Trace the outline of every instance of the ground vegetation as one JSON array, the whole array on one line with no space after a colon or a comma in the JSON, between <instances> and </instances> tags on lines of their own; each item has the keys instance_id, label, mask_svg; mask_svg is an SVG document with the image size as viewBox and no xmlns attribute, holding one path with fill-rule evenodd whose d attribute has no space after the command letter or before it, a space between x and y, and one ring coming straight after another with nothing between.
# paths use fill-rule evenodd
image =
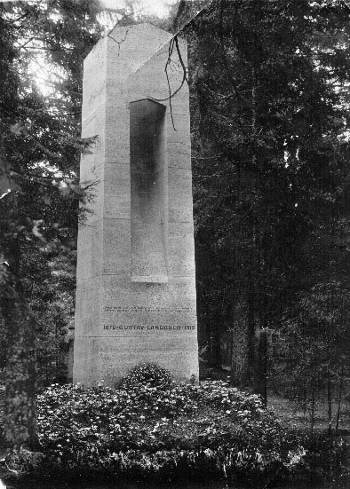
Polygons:
<instances>
[{"instance_id":1,"label":"ground vegetation","mask_svg":"<svg viewBox=\"0 0 350 489\"><path fill-rule=\"evenodd\" d=\"M274 413L265 409L260 397L242 392L223 381L208 381L197 384L177 384L168 372L151 363L137 366L116 388L101 386L88 388L77 385L52 385L38 396L38 448L36 452L21 449L12 451L6 458L7 476L42 478L69 480L101 480L117 481L134 480L153 481L204 480L213 479L225 481L231 486L240 481L246 486L260 487L294 479L307 480L327 475L335 477L344 454L343 444L321 437L311 437L305 432L293 430L276 417Z\"/></svg>"}]
</instances>

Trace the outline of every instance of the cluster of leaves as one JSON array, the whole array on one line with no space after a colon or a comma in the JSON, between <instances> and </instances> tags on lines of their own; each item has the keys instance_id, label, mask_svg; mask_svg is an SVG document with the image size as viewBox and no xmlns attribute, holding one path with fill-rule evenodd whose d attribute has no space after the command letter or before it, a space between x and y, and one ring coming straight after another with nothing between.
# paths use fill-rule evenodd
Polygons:
<instances>
[{"instance_id":1,"label":"cluster of leaves","mask_svg":"<svg viewBox=\"0 0 350 489\"><path fill-rule=\"evenodd\" d=\"M143 363L134 367L121 382L120 387L125 389L129 389L135 386L146 385L146 384L152 387L165 387L170 386L173 382L172 376L169 371L161 367L154 363Z\"/></svg>"},{"instance_id":2,"label":"cluster of leaves","mask_svg":"<svg viewBox=\"0 0 350 489\"><path fill-rule=\"evenodd\" d=\"M91 478L96 477L117 480L125 478L171 480L187 477L198 479L211 477L265 484L273 479L305 474L324 463L328 451L333 456L332 463L340 463L340 445L334 444L329 451L329 443L322 439L316 440L286 428L273 413L263 408L262 401L258 396L237 390L222 381L204 382L198 385L175 383L167 371L152 364L136 366L117 388L102 386L86 388L80 385L52 385L38 396L38 417L39 453L21 449L12 451L7 460L7 465L21 475L44 477L58 475L63 478Z\"/></svg>"},{"instance_id":3,"label":"cluster of leaves","mask_svg":"<svg viewBox=\"0 0 350 489\"><path fill-rule=\"evenodd\" d=\"M186 473L199 474L205 466L207 475L211 472L222 477L236 477L244 473L246 477L263 477L277 470L289 473L302 463L305 452L299 437L284 427L272 413L264 409L259 396L242 392L222 381L204 382L198 385L174 383L168 372L153 365L142 365L133 370L117 388L102 386L86 388L80 385L51 385L38 398L38 434L40 449L45 455L44 465L50 473L58 472L72 475L83 472L88 477L99 474L109 477L133 476L174 478Z\"/></svg>"}]
</instances>

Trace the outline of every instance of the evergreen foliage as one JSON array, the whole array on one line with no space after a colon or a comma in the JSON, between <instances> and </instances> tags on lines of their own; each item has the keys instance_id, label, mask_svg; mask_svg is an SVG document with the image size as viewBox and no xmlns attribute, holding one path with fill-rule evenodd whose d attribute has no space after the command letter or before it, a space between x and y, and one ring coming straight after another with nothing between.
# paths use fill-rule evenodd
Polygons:
<instances>
[{"instance_id":1,"label":"evergreen foliage","mask_svg":"<svg viewBox=\"0 0 350 489\"><path fill-rule=\"evenodd\" d=\"M338 290L346 296L349 290L350 265L348 245L349 143L349 9L344 2L274 1L214 0L191 25L187 32L191 47L193 145L196 151L193 157L199 323L207 328L203 340L210 340L210 351L217 350L213 361L218 367L221 362L219 345L225 331L229 331L232 344L232 376L235 383L241 385L256 385L256 338L260 331L276 331L289 324L300 309L300 303L318 288L329 292L328 303L334 295L326 285L336 280ZM335 299L332 304L335 315L344 317L341 300ZM338 351L346 348L343 335L336 338Z\"/></svg>"},{"instance_id":2,"label":"evergreen foliage","mask_svg":"<svg viewBox=\"0 0 350 489\"><path fill-rule=\"evenodd\" d=\"M4 434L8 442L21 444L27 442L35 444L34 397L38 383L52 382L62 368L62 360L59 356L59 348L64 342L64 329L68 324L72 310L72 298L74 287L75 246L79 201L84 195L78 184L78 165L80 152L88 143L80 140L80 109L82 60L97 39L100 31L93 2L58 1L2 3L0 7L1 37L1 75L4 89L0 96L1 111L0 115L1 135L0 155L1 167L0 231L1 279L0 307L1 329L1 359L7 391L7 399ZM49 63L57 75L53 95L46 98L39 91L29 72L31 60L40 58Z\"/></svg>"}]
</instances>

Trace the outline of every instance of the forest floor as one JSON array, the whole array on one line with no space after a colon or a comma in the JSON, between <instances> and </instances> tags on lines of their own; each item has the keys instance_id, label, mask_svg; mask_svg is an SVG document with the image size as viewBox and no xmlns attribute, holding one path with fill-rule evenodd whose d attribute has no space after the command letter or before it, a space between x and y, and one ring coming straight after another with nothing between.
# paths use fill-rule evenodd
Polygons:
<instances>
[{"instance_id":1,"label":"forest floor","mask_svg":"<svg viewBox=\"0 0 350 489\"><path fill-rule=\"evenodd\" d=\"M290 424L301 428L307 428L311 426L310 419L310 413L299 408L291 401L272 392L268 392L268 407L273 409L278 416ZM328 427L328 407L326 401L318 403L315 415L314 424L314 430L326 430ZM339 419L339 432L350 437L350 401L346 401L342 404L341 413ZM336 423L336 409L334 407L332 422L333 429Z\"/></svg>"},{"instance_id":2,"label":"forest floor","mask_svg":"<svg viewBox=\"0 0 350 489\"><path fill-rule=\"evenodd\" d=\"M290 400L277 393L273 390L269 388L267 398L267 407L272 408L281 419L294 426L305 429L310 428L310 414L307 410L303 410ZM326 400L317 403L313 429L323 431L328 429L328 406ZM342 403L341 410L341 414L339 418L339 433L345 435L350 443L350 397ZM216 368L205 369L201 373L201 377L213 380L222 380L229 381L229 371ZM332 421L332 427L334 428L336 424L336 413L337 409L334 402Z\"/></svg>"}]
</instances>

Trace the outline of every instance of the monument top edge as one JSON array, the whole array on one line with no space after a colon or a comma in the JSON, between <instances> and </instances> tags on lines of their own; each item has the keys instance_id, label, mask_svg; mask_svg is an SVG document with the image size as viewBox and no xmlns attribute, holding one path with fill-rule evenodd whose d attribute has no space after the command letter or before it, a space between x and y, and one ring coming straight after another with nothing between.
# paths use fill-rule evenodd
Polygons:
<instances>
[{"instance_id":1,"label":"monument top edge","mask_svg":"<svg viewBox=\"0 0 350 489\"><path fill-rule=\"evenodd\" d=\"M169 32L154 25L149 22L142 22L142 23L126 25L122 26L118 25L118 23L104 36L106 37L110 36L110 35L119 31L123 32L132 30L135 31L141 31L146 29L148 30L152 30L153 32L157 32L162 33L170 39L174 35Z\"/></svg>"},{"instance_id":2,"label":"monument top edge","mask_svg":"<svg viewBox=\"0 0 350 489\"><path fill-rule=\"evenodd\" d=\"M135 43L135 37L139 46L144 43L149 44L149 55L156 51L171 40L174 35L148 22L121 26L117 24L102 37L101 37L85 58L84 62L97 50L102 47L102 45L110 40L110 41L114 43L119 54L123 46L131 43ZM155 42L150 42L152 38Z\"/></svg>"}]
</instances>

